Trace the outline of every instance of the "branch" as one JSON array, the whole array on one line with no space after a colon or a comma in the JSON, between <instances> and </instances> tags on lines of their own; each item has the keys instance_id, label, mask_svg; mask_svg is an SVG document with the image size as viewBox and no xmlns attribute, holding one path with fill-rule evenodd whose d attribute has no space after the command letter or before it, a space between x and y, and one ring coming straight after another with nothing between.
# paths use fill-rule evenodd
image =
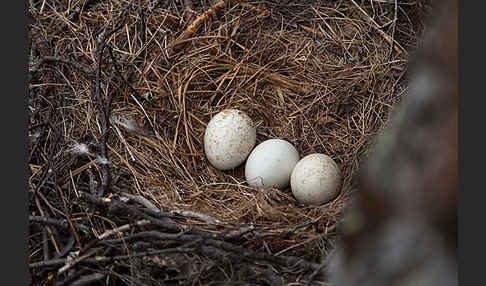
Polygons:
<instances>
[{"instance_id":1,"label":"branch","mask_svg":"<svg viewBox=\"0 0 486 286\"><path fill-rule=\"evenodd\" d=\"M149 242L172 241L184 244L191 243L197 241L197 243L194 251L202 255L207 254L207 249L212 247L221 251L223 255L216 255L216 258L221 259L229 255L235 259L243 259L251 261L266 262L283 267L293 267L297 266L304 271L316 271L321 273L320 264L312 263L300 258L291 256L278 256L271 254L260 252L228 242L233 239L242 237L245 234L253 231L254 227L243 229L235 233L218 233L206 231L179 224L169 218L176 218L176 216L161 211L157 212L148 209L144 209L134 206L130 206L118 201L109 199L103 199L84 192L80 192L81 198L92 202L99 206L107 208L108 212L129 214L149 221L154 226L159 227L165 231L145 231L119 238L107 240L97 239L90 244L88 248L101 244L108 244L112 246L117 244L124 245L131 242ZM299 228L307 226L313 223L306 223L296 227L285 233L286 234L292 233ZM142 221L142 225L149 223L146 221ZM128 229L129 225L120 228ZM158 216L163 219L154 218Z\"/></svg>"},{"instance_id":2,"label":"branch","mask_svg":"<svg viewBox=\"0 0 486 286\"><path fill-rule=\"evenodd\" d=\"M145 44L145 32L146 28L145 23L145 17L143 11L142 4L141 0L138 0L138 12L140 19L140 23L139 36L142 46Z\"/></svg>"},{"instance_id":3,"label":"branch","mask_svg":"<svg viewBox=\"0 0 486 286\"><path fill-rule=\"evenodd\" d=\"M101 181L101 185L98 191L100 196L102 196L107 192L109 185L109 168L107 163L109 160L107 149L107 144L109 125L109 116L110 110L109 110L111 98L106 106L103 102L100 89L101 67L103 52L106 46L107 39L116 32L122 28L128 16L125 14L126 10L124 12L125 16L118 26L110 32L106 33L106 30L100 34L97 41L95 54L96 56L95 81L95 89L92 96L94 100L98 102L99 109L101 116L101 132L102 132L100 141L101 157L105 162L101 165L101 170L102 176Z\"/></svg>"},{"instance_id":4,"label":"branch","mask_svg":"<svg viewBox=\"0 0 486 286\"><path fill-rule=\"evenodd\" d=\"M130 214L143 219L149 220L153 224L167 230L175 232L179 232L188 230L188 227L181 225L177 224L169 218L176 218L173 215L162 212L155 212L148 210L142 210L136 207L130 206L118 201L107 199L103 199L87 193L85 192L80 192L81 199L83 199L102 207L106 207L108 211L112 213L116 213L121 212L125 214ZM158 218L154 218L152 215L156 216Z\"/></svg>"},{"instance_id":5,"label":"branch","mask_svg":"<svg viewBox=\"0 0 486 286\"><path fill-rule=\"evenodd\" d=\"M156 231L148 231L142 232L121 238L109 240L104 242L113 244L123 242L129 242L141 240L141 241L156 240L156 241L163 240L170 240L188 243L196 240L200 240L199 246L211 246L230 253L235 254L241 259L253 260L270 262L285 267L290 267L299 264L306 269L316 271L322 267L320 264L312 263L297 257L287 256L277 256L262 252L256 252L251 249L232 244L218 239L208 238L201 239L201 236L193 234L175 234L163 233Z\"/></svg>"},{"instance_id":6,"label":"branch","mask_svg":"<svg viewBox=\"0 0 486 286\"><path fill-rule=\"evenodd\" d=\"M106 274L102 273L96 273L88 275L87 275L76 280L77 281L72 282L71 286L77 286L88 285L92 285L91 283L104 279L106 276Z\"/></svg>"},{"instance_id":7,"label":"branch","mask_svg":"<svg viewBox=\"0 0 486 286\"><path fill-rule=\"evenodd\" d=\"M392 33L391 37L392 41L390 48L389 57L389 61L391 61L392 52L393 50L395 41L394 40L394 35L396 30L396 26L398 10L398 5L397 1L399 0L394 0L394 18L393 22Z\"/></svg>"},{"instance_id":8,"label":"branch","mask_svg":"<svg viewBox=\"0 0 486 286\"><path fill-rule=\"evenodd\" d=\"M231 3L236 1L234 0L221 0L216 3L208 10L202 14L197 17L173 43L169 46L168 53L169 58L173 53L182 48L185 43L185 41L197 32L202 23L220 11L226 4L227 2Z\"/></svg>"},{"instance_id":9,"label":"branch","mask_svg":"<svg viewBox=\"0 0 486 286\"><path fill-rule=\"evenodd\" d=\"M95 264L106 263L111 262L117 260L129 259L139 257L144 257L156 255L164 253L190 253L194 251L194 248L186 247L187 246L195 244L200 241L192 241L183 246L173 248L154 251L150 251L135 253L132 252L130 255L122 255L107 257L109 256L99 256L88 258L81 257L76 259L76 263L83 264ZM59 271L63 270L64 273L64 268L69 263L68 259L53 259L50 260L32 263L28 264L30 269L65 265Z\"/></svg>"}]
</instances>

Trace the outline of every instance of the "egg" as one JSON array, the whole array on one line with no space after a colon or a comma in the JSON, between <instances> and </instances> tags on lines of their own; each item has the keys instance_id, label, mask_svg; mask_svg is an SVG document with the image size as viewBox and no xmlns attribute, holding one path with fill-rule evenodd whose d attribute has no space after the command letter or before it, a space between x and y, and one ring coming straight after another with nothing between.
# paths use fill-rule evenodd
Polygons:
<instances>
[{"instance_id":1,"label":"egg","mask_svg":"<svg viewBox=\"0 0 486 286\"><path fill-rule=\"evenodd\" d=\"M273 186L279 189L283 189L289 185L291 173L294 167L300 159L298 152L292 144L282 139L269 139L257 145L248 157L245 168L245 176L249 185L254 187L265 186Z\"/></svg>"},{"instance_id":2,"label":"egg","mask_svg":"<svg viewBox=\"0 0 486 286\"><path fill-rule=\"evenodd\" d=\"M207 125L204 136L204 149L206 157L211 165L220 170L229 170L234 168L244 162L253 148L256 142L256 129L254 124L250 117L244 112L234 109L225 109L214 116Z\"/></svg>"},{"instance_id":3,"label":"egg","mask_svg":"<svg viewBox=\"0 0 486 286\"><path fill-rule=\"evenodd\" d=\"M335 198L338 194L341 181L341 173L339 168L333 159L324 154L317 153L304 156L295 166L291 175L291 189L294 196L299 202L308 204L317 205L325 203Z\"/></svg>"}]
</instances>

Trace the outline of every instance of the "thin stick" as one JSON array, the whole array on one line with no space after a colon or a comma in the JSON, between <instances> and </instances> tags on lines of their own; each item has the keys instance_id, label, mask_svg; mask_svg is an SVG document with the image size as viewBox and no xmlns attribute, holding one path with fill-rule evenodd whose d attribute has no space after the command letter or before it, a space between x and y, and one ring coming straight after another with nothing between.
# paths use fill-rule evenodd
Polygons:
<instances>
[{"instance_id":1,"label":"thin stick","mask_svg":"<svg viewBox=\"0 0 486 286\"><path fill-rule=\"evenodd\" d=\"M226 2L232 2L235 0L221 0L216 3L208 10L202 14L197 17L185 30L171 45L168 50L169 57L176 51L183 47L184 40L190 38L194 34L195 34L203 22L207 20L214 15L226 5Z\"/></svg>"},{"instance_id":2,"label":"thin stick","mask_svg":"<svg viewBox=\"0 0 486 286\"><path fill-rule=\"evenodd\" d=\"M391 34L392 42L390 48L389 56L388 60L390 61L392 56L392 52L394 47L395 40L394 42L394 36L396 29L397 16L398 10L398 5L397 0L395 0L394 3L394 17L392 31L392 36Z\"/></svg>"},{"instance_id":3,"label":"thin stick","mask_svg":"<svg viewBox=\"0 0 486 286\"><path fill-rule=\"evenodd\" d=\"M314 272L310 275L309 279L306 284L306 286L311 286L312 282L317 274L319 274L326 266L325 262L324 264L323 262L318 268L314 270Z\"/></svg>"},{"instance_id":4,"label":"thin stick","mask_svg":"<svg viewBox=\"0 0 486 286\"><path fill-rule=\"evenodd\" d=\"M188 23L192 21L194 17L194 6L192 0L184 0L184 19L186 23Z\"/></svg>"},{"instance_id":5,"label":"thin stick","mask_svg":"<svg viewBox=\"0 0 486 286\"><path fill-rule=\"evenodd\" d=\"M75 281L73 281L71 285L74 286L92 285L92 283L103 279L105 278L107 274L101 273L95 273L93 274L87 275L82 277Z\"/></svg>"},{"instance_id":6,"label":"thin stick","mask_svg":"<svg viewBox=\"0 0 486 286\"><path fill-rule=\"evenodd\" d=\"M117 260L128 259L138 257L143 257L156 255L164 253L172 253L176 252L183 253L190 253L194 252L194 248L186 247L195 244L193 241L191 241L179 247L172 248L159 250L155 251L149 251L137 253L134 253L130 255L121 255L109 257L105 256L102 256L86 258L86 255L82 257L83 259L78 258L76 263L89 264L98 264L104 262L106 263ZM73 262L69 262L68 259L54 259L46 261L37 262L29 264L30 269L47 267L52 266L59 266L65 264L58 272L63 268L63 272L65 272L64 268L68 265L74 266Z\"/></svg>"},{"instance_id":7,"label":"thin stick","mask_svg":"<svg viewBox=\"0 0 486 286\"><path fill-rule=\"evenodd\" d=\"M350 0L360 11L365 17L368 22L369 23L370 23L372 27L376 29L381 36L391 45L395 46L393 47L395 51L399 54L400 54L406 50L398 43L392 38L380 29L378 24L357 4L354 0ZM397 44L393 45L393 43Z\"/></svg>"},{"instance_id":8,"label":"thin stick","mask_svg":"<svg viewBox=\"0 0 486 286\"><path fill-rule=\"evenodd\" d=\"M62 267L59 269L57 273L60 274L64 273L66 271L76 264L85 259L96 253L97 250L96 249L92 249L87 253L72 260L70 260L66 259L66 264Z\"/></svg>"},{"instance_id":9,"label":"thin stick","mask_svg":"<svg viewBox=\"0 0 486 286\"><path fill-rule=\"evenodd\" d=\"M100 146L102 158L109 162L108 154L106 145L107 143L109 127L109 116L110 110L109 110L111 98L107 101L107 105L103 104L103 100L100 91L101 65L103 53L106 46L106 42L108 38L123 27L127 18L126 14L121 23L116 28L109 32L103 31L98 37L96 49L96 53L95 83L95 89L93 95L92 94L93 100L97 100L99 107L101 116L101 142ZM101 186L98 191L100 196L104 195L108 189L109 185L109 169L108 164L102 164L101 168L102 176Z\"/></svg>"},{"instance_id":10,"label":"thin stick","mask_svg":"<svg viewBox=\"0 0 486 286\"><path fill-rule=\"evenodd\" d=\"M171 212L174 213L187 217L189 217L201 220L206 223L209 224L219 224L222 222L217 219L205 214L189 210L175 210Z\"/></svg>"},{"instance_id":11,"label":"thin stick","mask_svg":"<svg viewBox=\"0 0 486 286\"><path fill-rule=\"evenodd\" d=\"M145 22L145 18L142 5L141 0L138 0L138 13L140 17L140 28L139 35L142 46L145 45L145 33L146 27Z\"/></svg>"},{"instance_id":12,"label":"thin stick","mask_svg":"<svg viewBox=\"0 0 486 286\"><path fill-rule=\"evenodd\" d=\"M149 220L140 220L136 222L131 224L126 224L114 229L109 230L104 233L97 238L100 240L104 239L114 234L123 232L128 230L134 226L142 226L147 225L151 223Z\"/></svg>"},{"instance_id":13,"label":"thin stick","mask_svg":"<svg viewBox=\"0 0 486 286\"><path fill-rule=\"evenodd\" d=\"M160 209L144 197L140 195L134 195L127 193L123 193L121 194L124 198L125 197L130 200L132 200L141 204L147 208L155 212L159 212L160 210Z\"/></svg>"}]
</instances>

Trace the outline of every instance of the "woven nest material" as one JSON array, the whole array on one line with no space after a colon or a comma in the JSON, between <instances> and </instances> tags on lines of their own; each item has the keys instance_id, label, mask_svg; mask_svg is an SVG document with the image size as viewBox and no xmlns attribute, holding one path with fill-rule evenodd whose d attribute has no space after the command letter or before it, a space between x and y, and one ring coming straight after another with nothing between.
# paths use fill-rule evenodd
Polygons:
<instances>
[{"instance_id":1,"label":"woven nest material","mask_svg":"<svg viewBox=\"0 0 486 286\"><path fill-rule=\"evenodd\" d=\"M111 178L107 197L137 196L160 210L177 213L187 218L186 224L213 231L223 231L251 225L263 233L294 233L289 237L271 237L261 240L273 253L291 253L317 259L324 248L323 239L333 235L341 213L353 189L360 164L370 150L373 138L385 124L389 113L406 89L404 75L409 55L416 45L421 28L416 15L419 8L402 4L394 21L394 6L377 0L359 4L352 1L314 1L308 4L285 3L276 1L224 2L219 7L207 1L193 1L190 8L171 1L112 1L95 2L66 16L63 12L74 8L47 4L30 8L31 66L43 70L44 78L31 84L37 95L30 99L32 127L48 119L55 131L46 133L41 125L31 128L31 187L36 190L50 167L54 172L60 187L67 190L67 199L75 197L76 192L94 190L93 185L102 181L102 165L108 163ZM340 194L327 204L316 206L299 204L288 189L282 190L271 188L256 189L246 185L243 164L231 171L219 171L210 165L204 155L203 140L205 128L212 116L226 108L235 108L246 112L257 125L257 144L271 138L285 139L296 147L301 157L313 153L324 153L333 158L341 169L343 178ZM107 145L108 159L100 156L100 144L104 129L98 104L93 97L95 79L82 70L95 68L97 61L96 47L98 38L121 23L121 28L108 38L100 67L100 94L111 106ZM46 195L55 207L63 204L63 198ZM98 222L100 228L113 228L108 222ZM46 67L46 62L57 62L57 68ZM47 162L39 150L51 156Z\"/></svg>"}]
</instances>

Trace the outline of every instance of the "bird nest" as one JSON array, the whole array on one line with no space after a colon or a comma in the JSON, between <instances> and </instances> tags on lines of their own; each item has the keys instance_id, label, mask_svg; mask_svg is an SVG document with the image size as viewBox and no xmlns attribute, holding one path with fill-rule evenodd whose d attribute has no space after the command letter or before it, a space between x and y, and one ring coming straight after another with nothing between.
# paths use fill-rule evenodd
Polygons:
<instances>
[{"instance_id":1,"label":"bird nest","mask_svg":"<svg viewBox=\"0 0 486 286\"><path fill-rule=\"evenodd\" d=\"M31 3L29 8L30 80L29 110L31 214L58 218L84 224L88 229L77 234L76 243L94 233L98 236L121 225L117 220L135 214L121 211L116 217L86 206L82 200L83 194L99 203L117 202L164 214L178 224L210 233L238 233L252 249L275 255L292 255L314 262L320 262L336 232L339 216L352 193L360 164L366 158L375 135L384 127L389 113L404 92L406 84L404 76L409 55L415 48L421 29L423 7L400 5L399 10L384 1L311 1L307 4L285 1L119 1L88 1L72 6L65 1ZM299 204L288 189L254 188L245 183L244 164L230 171L216 170L205 158L203 143L205 129L212 116L226 108L235 108L246 112L256 124L257 144L271 138L285 139L296 147L301 157L313 153L325 153L335 160L342 172L342 183L339 195L328 203L318 206ZM32 261L41 261L41 255L31 237L30 248ZM58 255L62 250L55 237L48 236Z\"/></svg>"}]
</instances>

